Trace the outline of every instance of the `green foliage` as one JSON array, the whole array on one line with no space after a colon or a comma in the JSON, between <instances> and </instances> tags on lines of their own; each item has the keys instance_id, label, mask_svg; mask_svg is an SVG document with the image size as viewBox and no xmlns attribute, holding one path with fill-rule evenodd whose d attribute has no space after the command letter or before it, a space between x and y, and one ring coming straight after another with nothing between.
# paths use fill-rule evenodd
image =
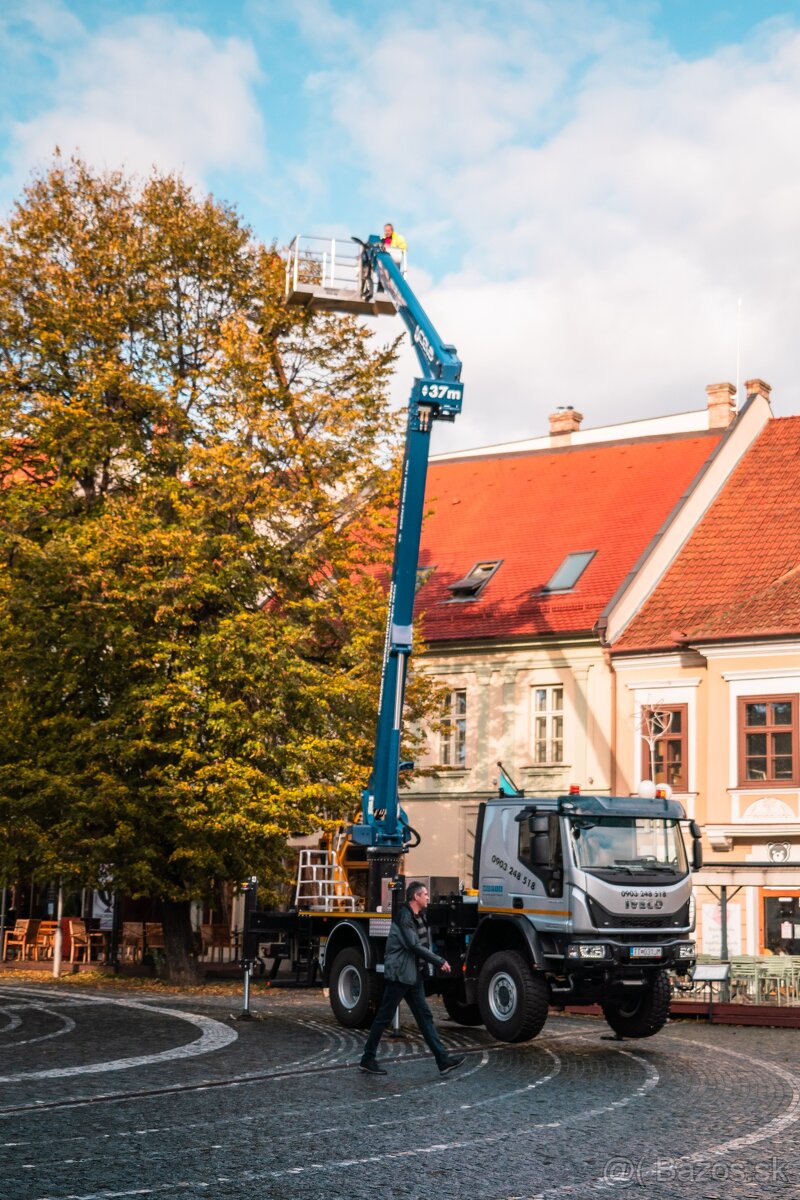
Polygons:
<instances>
[{"instance_id":1,"label":"green foliage","mask_svg":"<svg viewBox=\"0 0 800 1200\"><path fill-rule=\"evenodd\" d=\"M140 183L58 160L31 184L0 234L0 823L6 866L73 875L89 884L110 868L120 889L175 901L200 895L213 881L269 871L290 832L306 832L354 814L370 763L384 617L381 586L368 566L388 559L397 433L385 396L396 347L377 349L355 320L288 310L282 303L283 266L274 249L257 244L235 212L168 175Z\"/></svg>"}]
</instances>

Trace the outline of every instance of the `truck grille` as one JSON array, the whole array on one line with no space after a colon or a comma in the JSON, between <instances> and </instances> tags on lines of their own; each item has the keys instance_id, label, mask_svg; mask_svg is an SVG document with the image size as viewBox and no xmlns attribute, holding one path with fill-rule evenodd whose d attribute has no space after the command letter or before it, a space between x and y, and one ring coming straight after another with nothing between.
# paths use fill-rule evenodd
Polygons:
<instances>
[{"instance_id":1,"label":"truck grille","mask_svg":"<svg viewBox=\"0 0 800 1200\"><path fill-rule=\"evenodd\" d=\"M666 929L686 928L689 924L689 902L673 913L653 913L645 911L629 915L622 915L610 912L592 898L587 897L587 902L593 923L599 929Z\"/></svg>"}]
</instances>

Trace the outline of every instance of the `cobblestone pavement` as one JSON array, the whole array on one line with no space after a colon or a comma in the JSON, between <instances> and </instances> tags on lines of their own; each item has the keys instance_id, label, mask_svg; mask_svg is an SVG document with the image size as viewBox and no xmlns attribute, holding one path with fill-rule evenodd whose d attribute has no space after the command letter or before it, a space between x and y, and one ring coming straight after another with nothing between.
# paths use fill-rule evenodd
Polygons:
<instances>
[{"instance_id":1,"label":"cobblestone pavement","mask_svg":"<svg viewBox=\"0 0 800 1200\"><path fill-rule=\"evenodd\" d=\"M800 1037L792 1030L747 1029L678 1021L649 1041L614 1041L602 1020L552 1015L539 1039L516 1047L496 1044L483 1029L456 1027L433 1002L446 1042L468 1053L466 1065L443 1080L404 1017L409 1038L382 1044L389 1074L375 1079L355 1071L364 1035L339 1028L319 992L272 992L253 1003L262 1020L230 1021L231 999L169 997L2 983L0 987L0 1200L100 1200L131 1197L202 1200L370 1198L501 1200L637 1196L641 1200L738 1200L743 1197L800 1198Z\"/></svg>"}]
</instances>

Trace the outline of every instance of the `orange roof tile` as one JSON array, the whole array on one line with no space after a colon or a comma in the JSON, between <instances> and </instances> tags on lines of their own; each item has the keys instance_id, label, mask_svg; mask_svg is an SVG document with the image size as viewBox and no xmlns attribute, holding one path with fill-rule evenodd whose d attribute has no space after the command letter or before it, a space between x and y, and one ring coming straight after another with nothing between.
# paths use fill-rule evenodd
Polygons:
<instances>
[{"instance_id":1,"label":"orange roof tile","mask_svg":"<svg viewBox=\"0 0 800 1200\"><path fill-rule=\"evenodd\" d=\"M800 630L800 417L771 419L739 464L647 602L614 645L614 650L672 649L688 641L721 640L796 635Z\"/></svg>"},{"instance_id":2,"label":"orange roof tile","mask_svg":"<svg viewBox=\"0 0 800 1200\"><path fill-rule=\"evenodd\" d=\"M429 644L450 640L532 635L562 635L591 630L602 610L720 440L720 430L627 441L589 444L527 453L435 462L430 465L426 498L428 513L423 530L420 566L437 568L418 592L417 611L422 617L423 636ZM598 551L572 592L543 596L539 593L569 553ZM477 561L502 559L502 565L475 600L453 602L447 585L461 579Z\"/></svg>"}]
</instances>

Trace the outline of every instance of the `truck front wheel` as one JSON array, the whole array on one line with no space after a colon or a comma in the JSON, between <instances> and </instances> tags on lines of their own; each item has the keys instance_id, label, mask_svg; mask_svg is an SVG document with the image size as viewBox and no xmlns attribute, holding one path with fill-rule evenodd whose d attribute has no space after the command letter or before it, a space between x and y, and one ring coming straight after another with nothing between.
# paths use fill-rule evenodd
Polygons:
<instances>
[{"instance_id":1,"label":"truck front wheel","mask_svg":"<svg viewBox=\"0 0 800 1200\"><path fill-rule=\"evenodd\" d=\"M659 971L650 982L639 988L629 997L625 997L618 1003L607 1002L602 1004L603 1013L608 1024L620 1037L641 1038L652 1036L661 1030L668 1019L671 993L669 981L665 972Z\"/></svg>"},{"instance_id":2,"label":"truck front wheel","mask_svg":"<svg viewBox=\"0 0 800 1200\"><path fill-rule=\"evenodd\" d=\"M534 972L521 954L514 951L503 951L491 955L482 967L478 982L478 999L480 1012L486 1029L499 1040L507 1042L521 1042L535 1037L541 1030L547 1018L550 997L548 984L543 976Z\"/></svg>"},{"instance_id":3,"label":"truck front wheel","mask_svg":"<svg viewBox=\"0 0 800 1200\"><path fill-rule=\"evenodd\" d=\"M361 950L350 948L341 951L334 960L330 975L330 1002L333 1012L340 1024L348 1028L364 1028L370 1025L376 1011L380 986L376 974L366 968Z\"/></svg>"}]
</instances>

